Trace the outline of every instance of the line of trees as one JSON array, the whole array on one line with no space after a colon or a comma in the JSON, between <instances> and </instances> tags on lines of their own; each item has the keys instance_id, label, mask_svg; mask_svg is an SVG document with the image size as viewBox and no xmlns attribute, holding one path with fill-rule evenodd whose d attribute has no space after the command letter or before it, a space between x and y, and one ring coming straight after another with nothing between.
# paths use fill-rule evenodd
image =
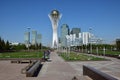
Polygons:
<instances>
[{"instance_id":1,"label":"line of trees","mask_svg":"<svg viewBox=\"0 0 120 80\"><path fill-rule=\"evenodd\" d=\"M91 49L96 49L98 47L100 49L107 48L105 49L114 50L120 51L120 39L117 39L116 42L117 43L113 45L109 44L99 44L95 45L97 44L93 44L91 45L92 44L78 46L77 45L76 49L86 49L90 50L91 46L93 48Z\"/></svg>"},{"instance_id":2,"label":"line of trees","mask_svg":"<svg viewBox=\"0 0 120 80\"><path fill-rule=\"evenodd\" d=\"M120 39L116 39L116 44L117 50L119 50L120 52Z\"/></svg>"},{"instance_id":3,"label":"line of trees","mask_svg":"<svg viewBox=\"0 0 120 80\"><path fill-rule=\"evenodd\" d=\"M17 45L12 45L11 49L12 47L12 50L20 51L18 50L28 50L28 49L25 44L19 44ZM40 50L42 45L41 44L37 44L35 45L30 45L29 48L31 50Z\"/></svg>"},{"instance_id":4,"label":"line of trees","mask_svg":"<svg viewBox=\"0 0 120 80\"><path fill-rule=\"evenodd\" d=\"M10 45L9 41L7 40L8 41L4 41L0 36L0 52L9 51L11 46Z\"/></svg>"},{"instance_id":5,"label":"line of trees","mask_svg":"<svg viewBox=\"0 0 120 80\"><path fill-rule=\"evenodd\" d=\"M93 45L89 44L87 45L83 45L75 47L78 49L86 49L90 50L91 46L93 50L94 49L98 48L102 50L104 48L108 49L113 50L116 48L116 45L104 44L99 44L95 45L97 44L91 44Z\"/></svg>"},{"instance_id":6,"label":"line of trees","mask_svg":"<svg viewBox=\"0 0 120 80\"><path fill-rule=\"evenodd\" d=\"M31 44L30 49L37 50L41 49L42 48L42 44L40 43L41 44L32 45Z\"/></svg>"},{"instance_id":7,"label":"line of trees","mask_svg":"<svg viewBox=\"0 0 120 80\"><path fill-rule=\"evenodd\" d=\"M25 44L20 44L20 43L17 45L12 45L8 40L6 41L0 37L0 52L8 52L15 51L28 50L28 49ZM48 47L42 46L41 42L40 44L32 45L29 46L29 49L32 50L37 50L46 49Z\"/></svg>"}]
</instances>

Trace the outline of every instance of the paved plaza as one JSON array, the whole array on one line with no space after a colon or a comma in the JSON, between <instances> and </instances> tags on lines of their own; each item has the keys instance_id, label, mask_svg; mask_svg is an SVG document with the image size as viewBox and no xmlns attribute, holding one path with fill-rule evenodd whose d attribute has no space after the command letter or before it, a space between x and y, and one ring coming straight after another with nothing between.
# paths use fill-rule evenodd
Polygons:
<instances>
[{"instance_id":1,"label":"paved plaza","mask_svg":"<svg viewBox=\"0 0 120 80\"><path fill-rule=\"evenodd\" d=\"M43 66L37 77L26 77L26 75L25 74L21 74L21 69L28 65L29 64L15 64L14 62L14 64L9 61L0 61L0 80L72 80L72 79L75 75L78 79L79 80L92 80L89 77L85 76L82 75L83 71L82 66L84 65L88 65L93 67L114 77L120 80L120 59L118 59L106 57L107 58L111 59L111 61L83 61L67 62L65 61L54 52L52 52L50 56L51 60L52 61L46 62L45 63L44 61Z\"/></svg>"}]
</instances>

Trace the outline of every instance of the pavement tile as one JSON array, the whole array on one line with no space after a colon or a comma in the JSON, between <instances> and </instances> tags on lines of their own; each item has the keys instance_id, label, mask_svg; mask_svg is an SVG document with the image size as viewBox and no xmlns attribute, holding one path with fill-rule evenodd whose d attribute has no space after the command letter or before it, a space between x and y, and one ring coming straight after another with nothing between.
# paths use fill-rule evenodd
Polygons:
<instances>
[{"instance_id":1,"label":"pavement tile","mask_svg":"<svg viewBox=\"0 0 120 80\"><path fill-rule=\"evenodd\" d=\"M52 52L50 56L51 61L49 62L45 62L44 61L43 66L37 77L26 77L26 75L25 74L21 74L21 69L28 65L29 64L20 64L10 63L10 61L9 60L5 61L0 61L0 80L72 80L72 79L75 75L78 79L79 80L92 80L87 76L83 76L83 68L82 70L83 65L88 65L93 67L114 77L120 80L120 59L117 59L109 57L104 57L111 60L112 61L81 61L67 62L65 61L54 52Z\"/></svg>"}]
</instances>

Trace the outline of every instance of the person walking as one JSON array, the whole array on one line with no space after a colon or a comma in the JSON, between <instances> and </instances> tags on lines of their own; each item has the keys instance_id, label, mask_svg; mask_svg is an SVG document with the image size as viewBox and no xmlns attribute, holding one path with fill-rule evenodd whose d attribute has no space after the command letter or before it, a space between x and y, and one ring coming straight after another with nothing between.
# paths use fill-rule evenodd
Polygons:
<instances>
[{"instance_id":1,"label":"person walking","mask_svg":"<svg viewBox=\"0 0 120 80\"><path fill-rule=\"evenodd\" d=\"M50 59L50 50L47 51L48 59Z\"/></svg>"}]
</instances>

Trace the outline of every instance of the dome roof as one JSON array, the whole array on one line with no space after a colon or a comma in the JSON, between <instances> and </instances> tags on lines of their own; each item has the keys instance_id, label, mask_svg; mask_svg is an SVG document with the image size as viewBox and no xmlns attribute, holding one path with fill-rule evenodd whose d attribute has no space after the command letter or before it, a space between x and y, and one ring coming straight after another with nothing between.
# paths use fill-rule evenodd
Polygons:
<instances>
[{"instance_id":1,"label":"dome roof","mask_svg":"<svg viewBox=\"0 0 120 80\"><path fill-rule=\"evenodd\" d=\"M59 16L59 11L57 10L52 10L51 13L52 16Z\"/></svg>"}]
</instances>

